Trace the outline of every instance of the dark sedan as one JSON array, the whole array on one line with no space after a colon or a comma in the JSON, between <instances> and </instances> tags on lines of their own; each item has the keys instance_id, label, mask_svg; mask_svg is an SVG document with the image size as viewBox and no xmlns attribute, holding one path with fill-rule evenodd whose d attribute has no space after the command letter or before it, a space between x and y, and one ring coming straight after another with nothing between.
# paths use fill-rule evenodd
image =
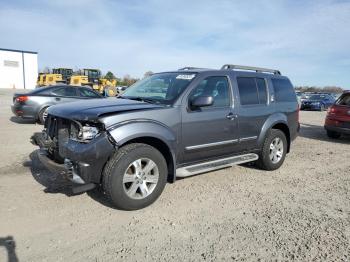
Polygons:
<instances>
[{"instance_id":1,"label":"dark sedan","mask_svg":"<svg viewBox=\"0 0 350 262\"><path fill-rule=\"evenodd\" d=\"M20 94L16 93L13 98L13 102L12 111L16 116L26 119L30 119L44 123L47 112L48 107L57 104L75 101L85 99L104 98L100 94L89 88L85 87L78 86L60 85L52 86L49 87L36 89L28 93L24 93Z\"/></svg>"},{"instance_id":2,"label":"dark sedan","mask_svg":"<svg viewBox=\"0 0 350 262\"><path fill-rule=\"evenodd\" d=\"M302 100L300 108L302 110L316 110L323 111L327 109L329 107L334 104L335 100L333 96L326 94L313 94L308 98L304 100Z\"/></svg>"}]
</instances>

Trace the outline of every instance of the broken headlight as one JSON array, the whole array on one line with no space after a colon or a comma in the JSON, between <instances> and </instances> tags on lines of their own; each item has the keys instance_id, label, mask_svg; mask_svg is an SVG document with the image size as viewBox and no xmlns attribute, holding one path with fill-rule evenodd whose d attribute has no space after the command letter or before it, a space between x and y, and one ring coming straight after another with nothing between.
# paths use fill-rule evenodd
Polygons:
<instances>
[{"instance_id":1,"label":"broken headlight","mask_svg":"<svg viewBox=\"0 0 350 262\"><path fill-rule=\"evenodd\" d=\"M99 133L100 132L98 128L93 126L91 126L85 125L87 126L82 126L79 131L78 138L83 141L90 140L91 140L96 137Z\"/></svg>"}]
</instances>

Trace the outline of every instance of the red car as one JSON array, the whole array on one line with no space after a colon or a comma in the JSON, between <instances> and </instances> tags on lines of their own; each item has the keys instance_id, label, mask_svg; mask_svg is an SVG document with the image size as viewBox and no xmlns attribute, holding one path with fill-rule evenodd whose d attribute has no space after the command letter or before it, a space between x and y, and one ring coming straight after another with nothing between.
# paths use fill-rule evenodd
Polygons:
<instances>
[{"instance_id":1,"label":"red car","mask_svg":"<svg viewBox=\"0 0 350 262\"><path fill-rule=\"evenodd\" d=\"M324 126L327 132L328 137L333 138L339 138L343 134L350 134L350 91L345 91L328 110Z\"/></svg>"}]
</instances>

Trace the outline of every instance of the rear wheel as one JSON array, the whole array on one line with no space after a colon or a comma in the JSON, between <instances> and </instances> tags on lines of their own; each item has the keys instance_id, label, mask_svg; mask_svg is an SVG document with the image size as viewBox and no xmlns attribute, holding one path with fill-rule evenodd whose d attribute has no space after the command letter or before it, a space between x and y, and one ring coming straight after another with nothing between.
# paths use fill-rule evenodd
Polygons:
<instances>
[{"instance_id":1,"label":"rear wheel","mask_svg":"<svg viewBox=\"0 0 350 262\"><path fill-rule=\"evenodd\" d=\"M340 138L341 134L337 132L333 131L327 130L327 136L330 138L336 139Z\"/></svg>"},{"instance_id":2,"label":"rear wheel","mask_svg":"<svg viewBox=\"0 0 350 262\"><path fill-rule=\"evenodd\" d=\"M38 119L41 124L44 124L48 114L48 112L47 112L49 107L44 107L46 108L41 109L38 114Z\"/></svg>"},{"instance_id":3,"label":"rear wheel","mask_svg":"<svg viewBox=\"0 0 350 262\"><path fill-rule=\"evenodd\" d=\"M167 165L163 156L158 150L151 146L139 143L135 143L133 144L129 144L119 149L117 153L110 159L105 168L102 182L104 191L115 207L125 210L134 210L143 208L152 204L161 194L165 186L167 179Z\"/></svg>"},{"instance_id":4,"label":"rear wheel","mask_svg":"<svg viewBox=\"0 0 350 262\"><path fill-rule=\"evenodd\" d=\"M283 164L287 151L287 140L285 134L281 130L275 129L271 129L269 133L266 137L264 142L263 147L258 160L257 163L260 168L267 170L275 170L279 168Z\"/></svg>"}]
</instances>

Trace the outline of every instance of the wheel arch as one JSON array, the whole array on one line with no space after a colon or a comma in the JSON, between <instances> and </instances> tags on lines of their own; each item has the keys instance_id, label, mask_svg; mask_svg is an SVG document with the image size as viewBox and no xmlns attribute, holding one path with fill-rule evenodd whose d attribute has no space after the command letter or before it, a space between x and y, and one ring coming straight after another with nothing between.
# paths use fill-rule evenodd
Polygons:
<instances>
[{"instance_id":1,"label":"wheel arch","mask_svg":"<svg viewBox=\"0 0 350 262\"><path fill-rule=\"evenodd\" d=\"M261 148L268 133L271 129L276 129L280 130L285 134L287 141L287 151L289 154L291 142L290 132L286 115L285 115L281 113L277 113L277 114L272 115L265 121L258 139L258 144L259 148Z\"/></svg>"},{"instance_id":2,"label":"wheel arch","mask_svg":"<svg viewBox=\"0 0 350 262\"><path fill-rule=\"evenodd\" d=\"M121 147L127 144L136 143L142 143L147 144L155 148L161 152L165 159L167 163L168 171L168 182L172 183L175 181L176 173L176 138L172 131L168 128L156 122L146 121L135 121L121 124L109 131L110 134L116 142L118 147Z\"/></svg>"},{"instance_id":3,"label":"wheel arch","mask_svg":"<svg viewBox=\"0 0 350 262\"><path fill-rule=\"evenodd\" d=\"M36 114L37 121L38 120L40 120L40 116L39 115L42 110L49 107L53 105L54 104L50 104L46 103L44 104L39 107L38 108Z\"/></svg>"}]
</instances>

